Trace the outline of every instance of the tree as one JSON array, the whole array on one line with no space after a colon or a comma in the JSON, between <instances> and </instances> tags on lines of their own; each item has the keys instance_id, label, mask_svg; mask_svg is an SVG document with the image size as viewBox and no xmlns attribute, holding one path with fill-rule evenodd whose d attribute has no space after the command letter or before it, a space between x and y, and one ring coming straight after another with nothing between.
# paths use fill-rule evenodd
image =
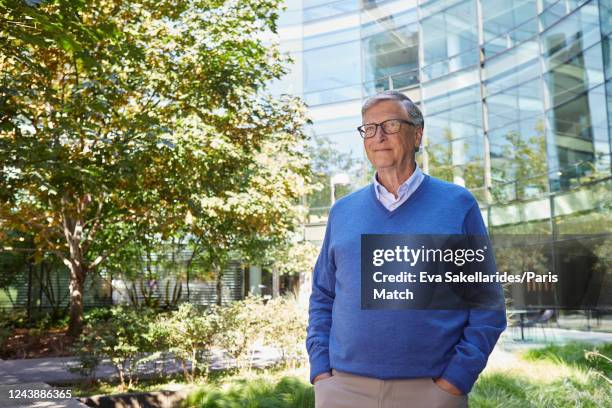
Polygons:
<instances>
[{"instance_id":1,"label":"tree","mask_svg":"<svg viewBox=\"0 0 612 408\"><path fill-rule=\"evenodd\" d=\"M275 32L279 0L162 0L154 3L146 0L48 1L36 5L16 0L0 2L1 81L0 92L0 214L3 229L32 233L39 255L50 250L70 269L70 312L69 335L76 336L82 331L83 287L86 276L101 266L114 253L144 234L165 239L188 227L205 236L209 250L222 252L239 241L243 248L260 233L285 227L286 216L267 230L263 225L270 217L253 217L251 228L241 231L242 223L230 217L240 212L246 220L254 210L263 213L271 207L286 209L272 200L294 187L287 185L277 193L270 190L279 184L268 185L267 170L257 168L270 146L278 146L289 161L301 154L293 147L305 137L297 127L302 117L298 101L289 97L278 100L257 93L270 79L282 77L286 68L277 46L263 45L258 36L264 30ZM288 175L287 184L302 179L307 169L281 166L279 173ZM265 201L265 208L260 208L246 196ZM217 234L232 231L230 240ZM197 223L185 222L195 216Z\"/></svg>"},{"instance_id":2,"label":"tree","mask_svg":"<svg viewBox=\"0 0 612 408\"><path fill-rule=\"evenodd\" d=\"M346 173L350 175L354 175L358 164L358 160L347 153L343 153L337 150L328 136L314 135L312 142L308 147L308 153L312 159L313 180L317 186L317 190L308 195L308 203L310 207L326 207L330 206L330 177L337 173ZM336 197L340 197L350 192L351 186L340 185L336 187ZM370 182L369 178L366 182Z\"/></svg>"},{"instance_id":3,"label":"tree","mask_svg":"<svg viewBox=\"0 0 612 408\"><path fill-rule=\"evenodd\" d=\"M279 281L281 275L294 275L296 274L310 272L315 264L319 249L309 241L303 240L299 241L293 240L289 240L280 245L273 247L260 258L256 263L270 266L272 270L273 288L272 296L277 298L280 294L280 288Z\"/></svg>"},{"instance_id":4,"label":"tree","mask_svg":"<svg viewBox=\"0 0 612 408\"><path fill-rule=\"evenodd\" d=\"M222 196L202 197L190 201L187 223L195 242L205 248L206 253L203 258L213 272L216 281L217 305L222 303L222 271L232 257L237 254L246 261L254 261L260 259L262 254L285 243L300 224L305 215L305 208L299 204L300 198L313 190L310 179L309 159L304 149L304 143L296 143L296 139L305 142L305 136L300 126L307 119L295 113L300 112L303 116L306 108L301 104L293 109L293 115L289 115L276 108L270 112L270 116L279 115L276 120L285 126L274 140L264 144L259 152L255 154L253 163L242 172L250 176L241 190L225 192Z\"/></svg>"},{"instance_id":5,"label":"tree","mask_svg":"<svg viewBox=\"0 0 612 408\"><path fill-rule=\"evenodd\" d=\"M515 131L509 131L504 136L506 143L503 147L500 162L503 165L492 167L493 176L503 183L497 183L492 190L493 198L497 201L507 201L507 192L503 189L510 184L513 192L509 200L523 200L531 196L542 195L548 190L548 181L546 157L546 143L543 124L540 120L535 127L535 135L527 137Z\"/></svg>"}]
</instances>

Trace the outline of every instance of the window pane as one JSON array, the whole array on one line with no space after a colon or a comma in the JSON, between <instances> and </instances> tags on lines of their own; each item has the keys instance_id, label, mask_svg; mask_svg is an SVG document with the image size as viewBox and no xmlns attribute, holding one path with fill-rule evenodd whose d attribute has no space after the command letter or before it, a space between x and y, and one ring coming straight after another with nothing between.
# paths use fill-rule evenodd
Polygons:
<instances>
[{"instance_id":1,"label":"window pane","mask_svg":"<svg viewBox=\"0 0 612 408\"><path fill-rule=\"evenodd\" d=\"M473 65L478 62L476 19L475 2L468 0L455 5L428 17L421 21L421 26L423 34L423 44L424 66L432 65L436 68L423 69L424 79L429 79Z\"/></svg>"},{"instance_id":2,"label":"window pane","mask_svg":"<svg viewBox=\"0 0 612 408\"><path fill-rule=\"evenodd\" d=\"M304 52L304 88L305 92L309 92L344 87L352 85L360 84L361 80L360 65L360 43L357 41L314 49Z\"/></svg>"},{"instance_id":3,"label":"window pane","mask_svg":"<svg viewBox=\"0 0 612 408\"><path fill-rule=\"evenodd\" d=\"M610 157L607 114L601 107L606 105L605 87L601 85L583 93L574 99L555 107L548 112L549 136L548 146L549 168L555 171L551 171L551 190L557 190L569 188L592 180L610 176Z\"/></svg>"},{"instance_id":4,"label":"window pane","mask_svg":"<svg viewBox=\"0 0 612 408\"><path fill-rule=\"evenodd\" d=\"M417 83L416 71L418 67L418 36L416 24L416 9L397 16L386 16L383 21L377 21L364 26L366 30L373 25L383 25L386 29L366 37L362 41L362 49L364 56L365 83L375 84L376 89L382 87L386 89L392 87L396 89ZM398 27L397 23L407 23Z\"/></svg>"}]
</instances>

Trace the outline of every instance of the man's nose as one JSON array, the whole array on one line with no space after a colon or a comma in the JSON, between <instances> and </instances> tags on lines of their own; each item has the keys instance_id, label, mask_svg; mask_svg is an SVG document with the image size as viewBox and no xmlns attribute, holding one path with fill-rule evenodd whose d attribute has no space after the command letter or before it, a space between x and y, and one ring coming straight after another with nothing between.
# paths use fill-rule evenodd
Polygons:
<instances>
[{"instance_id":1,"label":"man's nose","mask_svg":"<svg viewBox=\"0 0 612 408\"><path fill-rule=\"evenodd\" d=\"M379 134L383 139L386 138L388 136L384 131L382 126L377 126L375 133L375 135L371 138L375 140Z\"/></svg>"}]
</instances>

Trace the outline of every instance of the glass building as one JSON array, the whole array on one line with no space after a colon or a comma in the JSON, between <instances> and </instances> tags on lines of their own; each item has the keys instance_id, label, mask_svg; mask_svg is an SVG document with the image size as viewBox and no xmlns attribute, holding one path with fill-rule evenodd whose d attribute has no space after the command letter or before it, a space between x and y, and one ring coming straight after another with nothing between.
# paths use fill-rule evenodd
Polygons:
<instances>
[{"instance_id":1,"label":"glass building","mask_svg":"<svg viewBox=\"0 0 612 408\"><path fill-rule=\"evenodd\" d=\"M424 147L416 158L426 173L465 186L476 196L491 233L546 233L554 237L574 233L611 234L611 165L612 94L611 19L612 0L288 0L279 21L280 48L294 59L288 76L272 84L273 94L288 93L301 96L309 107L312 134L329 139L336 150L362 164L350 173L352 190L370 182L372 173L355 126L361 125L360 107L366 97L386 89L398 89L420 105L425 118ZM326 218L311 218L306 238L321 242Z\"/></svg>"}]
</instances>

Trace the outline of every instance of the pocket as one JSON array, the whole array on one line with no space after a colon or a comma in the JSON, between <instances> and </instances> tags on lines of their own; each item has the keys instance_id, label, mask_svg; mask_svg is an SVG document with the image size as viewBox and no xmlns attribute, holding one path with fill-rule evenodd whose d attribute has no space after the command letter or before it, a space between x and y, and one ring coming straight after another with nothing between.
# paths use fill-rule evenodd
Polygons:
<instances>
[{"instance_id":1,"label":"pocket","mask_svg":"<svg viewBox=\"0 0 612 408\"><path fill-rule=\"evenodd\" d=\"M329 386L325 384L329 384L337 376L333 375L331 377L327 377L323 379L319 380L314 383L314 390L315 408L328 408L329 404L333 402L336 395L333 385Z\"/></svg>"},{"instance_id":2,"label":"pocket","mask_svg":"<svg viewBox=\"0 0 612 408\"><path fill-rule=\"evenodd\" d=\"M434 378L431 378L431 381L432 385L435 389L438 392L445 396L453 398L461 398L465 396L464 394L456 395L451 393L447 391L442 388L436 383Z\"/></svg>"},{"instance_id":3,"label":"pocket","mask_svg":"<svg viewBox=\"0 0 612 408\"><path fill-rule=\"evenodd\" d=\"M316 386L322 383L328 382L330 380L336 377L337 376L333 375L332 376L324 378L324 379L319 380L314 383L314 387L316 388Z\"/></svg>"}]
</instances>

